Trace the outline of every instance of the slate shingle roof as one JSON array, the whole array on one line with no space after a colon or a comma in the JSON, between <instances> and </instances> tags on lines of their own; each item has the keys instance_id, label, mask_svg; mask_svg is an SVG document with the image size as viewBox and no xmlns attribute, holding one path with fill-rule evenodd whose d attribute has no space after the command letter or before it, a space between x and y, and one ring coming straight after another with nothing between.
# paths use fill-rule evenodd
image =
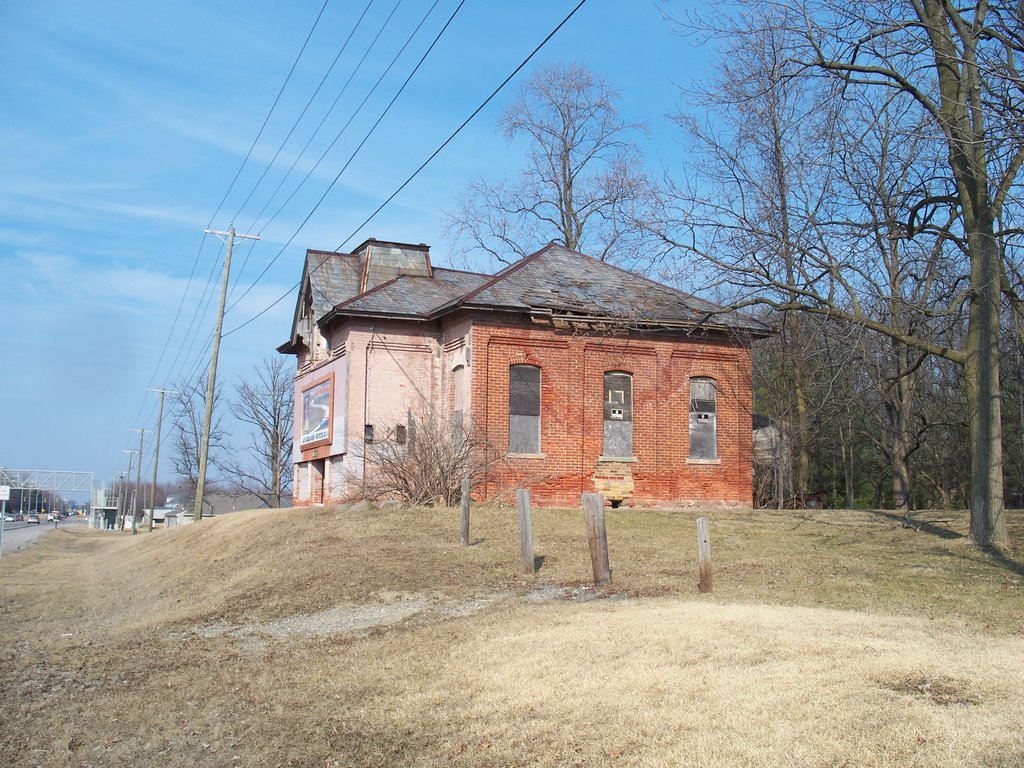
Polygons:
<instances>
[{"instance_id":1,"label":"slate shingle roof","mask_svg":"<svg viewBox=\"0 0 1024 768\"><path fill-rule=\"evenodd\" d=\"M324 265L309 274L317 323L322 325L346 316L433 319L460 309L480 309L531 314L571 320L599 320L645 327L703 328L765 336L773 331L768 325L740 312L727 311L707 301L560 246L551 244L494 275L489 275L438 268L431 270L427 259L428 276L405 265L381 264L368 284L377 286L359 293L361 269L359 256L310 251L307 261L307 273L315 261Z\"/></svg>"},{"instance_id":2,"label":"slate shingle roof","mask_svg":"<svg viewBox=\"0 0 1024 768\"><path fill-rule=\"evenodd\" d=\"M307 252L306 273L309 277L315 317L319 317L332 309L339 297L358 295L361 279L361 266L359 257L354 254L343 254L319 251Z\"/></svg>"},{"instance_id":3,"label":"slate shingle roof","mask_svg":"<svg viewBox=\"0 0 1024 768\"><path fill-rule=\"evenodd\" d=\"M700 325L763 335L771 332L769 326L741 313L724 311L717 305L555 244L551 244L493 276L435 268L433 278L402 277L336 306L323 320L346 315L376 315L433 318L461 308L473 308L545 314L577 319L602 319L648 325L691 327Z\"/></svg>"},{"instance_id":4,"label":"slate shingle roof","mask_svg":"<svg viewBox=\"0 0 1024 768\"><path fill-rule=\"evenodd\" d=\"M329 316L362 314L398 317L427 318L435 314L436 310L479 288L490 276L435 267L432 277L403 275L360 295L336 305ZM331 319L325 315L324 320Z\"/></svg>"},{"instance_id":5,"label":"slate shingle roof","mask_svg":"<svg viewBox=\"0 0 1024 768\"><path fill-rule=\"evenodd\" d=\"M770 333L768 326L742 313L730 311L694 296L576 252L556 244L550 244L537 253L505 269L474 294L463 297L462 304L467 307L518 308L580 318L603 318L641 324L693 326L699 324L758 333Z\"/></svg>"}]
</instances>

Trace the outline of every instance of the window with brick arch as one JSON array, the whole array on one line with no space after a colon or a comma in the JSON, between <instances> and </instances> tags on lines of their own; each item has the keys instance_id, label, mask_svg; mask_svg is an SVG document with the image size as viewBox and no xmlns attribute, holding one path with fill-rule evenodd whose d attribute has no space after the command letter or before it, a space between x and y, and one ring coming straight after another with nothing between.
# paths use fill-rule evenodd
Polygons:
<instances>
[{"instance_id":1,"label":"window with brick arch","mask_svg":"<svg viewBox=\"0 0 1024 768\"><path fill-rule=\"evenodd\" d=\"M516 454L540 454L541 370L538 366L525 364L510 365L509 374L509 452Z\"/></svg>"},{"instance_id":2,"label":"window with brick arch","mask_svg":"<svg viewBox=\"0 0 1024 768\"><path fill-rule=\"evenodd\" d=\"M628 458L633 456L633 388L632 375L622 371L613 371L604 373L603 434L603 446L602 455L607 457Z\"/></svg>"},{"instance_id":3,"label":"window with brick arch","mask_svg":"<svg viewBox=\"0 0 1024 768\"><path fill-rule=\"evenodd\" d=\"M717 385L714 379L706 377L690 378L689 455L690 460L714 460L718 458L717 447Z\"/></svg>"}]
</instances>

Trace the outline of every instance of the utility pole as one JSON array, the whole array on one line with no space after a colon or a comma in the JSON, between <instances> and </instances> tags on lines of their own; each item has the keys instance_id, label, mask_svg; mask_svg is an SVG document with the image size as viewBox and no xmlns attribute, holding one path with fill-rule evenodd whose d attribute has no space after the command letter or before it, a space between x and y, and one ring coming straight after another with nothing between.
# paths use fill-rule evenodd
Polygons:
<instances>
[{"instance_id":1,"label":"utility pole","mask_svg":"<svg viewBox=\"0 0 1024 768\"><path fill-rule=\"evenodd\" d=\"M121 509L123 477L123 472L117 476L117 498L114 530L119 530L121 515L122 514Z\"/></svg>"},{"instance_id":2,"label":"utility pole","mask_svg":"<svg viewBox=\"0 0 1024 768\"><path fill-rule=\"evenodd\" d=\"M132 506L132 520L131 529L132 535L137 535L137 513L139 501L142 495L141 482L142 459L143 453L144 429L135 429L131 431L138 431L140 435L138 453L139 459L137 467L136 486L136 490Z\"/></svg>"},{"instance_id":3,"label":"utility pole","mask_svg":"<svg viewBox=\"0 0 1024 768\"><path fill-rule=\"evenodd\" d=\"M166 394L176 395L177 392L161 389L150 389L149 391L159 393L160 397L159 413L157 423L154 450L154 456L153 473L150 494L150 514L148 524L148 532L152 532L154 527L155 507L155 498L158 475L158 468L161 434L162 416L164 404L164 398Z\"/></svg>"},{"instance_id":4,"label":"utility pole","mask_svg":"<svg viewBox=\"0 0 1024 768\"><path fill-rule=\"evenodd\" d=\"M124 487L124 510L121 514L121 519L118 523L118 530L125 530L125 517L128 513L128 488ZM131 484L131 470L135 465L135 449L129 449L126 451L122 451L121 454L128 454L128 483ZM121 475L121 484L124 485L124 475Z\"/></svg>"},{"instance_id":5,"label":"utility pole","mask_svg":"<svg viewBox=\"0 0 1024 768\"><path fill-rule=\"evenodd\" d=\"M217 367L222 330L229 280L230 268L233 246L236 234L232 223L227 233L206 229L206 233L226 237L226 249L220 298L212 348L205 405L204 425L199 458L198 478L193 519L193 523L202 520L202 507L207 465ZM259 240L260 235L237 235L241 239Z\"/></svg>"},{"instance_id":6,"label":"utility pole","mask_svg":"<svg viewBox=\"0 0 1024 768\"><path fill-rule=\"evenodd\" d=\"M0 557L2 557L3 545L3 534L5 522L7 502L10 496L11 486L4 484L0 484Z\"/></svg>"}]
</instances>

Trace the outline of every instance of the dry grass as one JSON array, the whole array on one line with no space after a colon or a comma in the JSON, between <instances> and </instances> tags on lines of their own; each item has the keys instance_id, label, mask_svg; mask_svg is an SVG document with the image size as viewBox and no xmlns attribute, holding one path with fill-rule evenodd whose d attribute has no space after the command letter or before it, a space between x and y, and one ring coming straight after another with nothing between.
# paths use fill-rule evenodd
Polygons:
<instances>
[{"instance_id":1,"label":"dry grass","mask_svg":"<svg viewBox=\"0 0 1024 768\"><path fill-rule=\"evenodd\" d=\"M573 766L1020 766L1024 760L1024 562L1019 549L998 558L977 552L962 538L966 520L923 515L920 531L880 513L711 510L716 592L696 595L694 511L609 511L607 524L614 583L600 595L589 589L590 569L580 511L537 510L533 528L542 565L536 577L520 577L514 510L474 509L471 548L458 546L458 510L355 511L327 509L243 513L139 537L64 530L50 532L33 548L0 561L0 764L14 766ZM1024 515L1012 515L1013 541L1024 540Z\"/></svg>"}]
</instances>

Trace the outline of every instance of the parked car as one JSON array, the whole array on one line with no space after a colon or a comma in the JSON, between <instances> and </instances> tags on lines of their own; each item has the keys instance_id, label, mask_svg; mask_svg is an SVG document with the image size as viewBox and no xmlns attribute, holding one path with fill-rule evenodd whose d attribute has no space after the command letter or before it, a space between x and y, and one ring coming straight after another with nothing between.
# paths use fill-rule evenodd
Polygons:
<instances>
[{"instance_id":1,"label":"parked car","mask_svg":"<svg viewBox=\"0 0 1024 768\"><path fill-rule=\"evenodd\" d=\"M40 520L39 515L35 514L28 514L26 521L27 524L35 523L36 524L40 524Z\"/></svg>"},{"instance_id":2,"label":"parked car","mask_svg":"<svg viewBox=\"0 0 1024 768\"><path fill-rule=\"evenodd\" d=\"M14 514L6 514L4 520L6 522L16 522L16 518Z\"/></svg>"}]
</instances>

